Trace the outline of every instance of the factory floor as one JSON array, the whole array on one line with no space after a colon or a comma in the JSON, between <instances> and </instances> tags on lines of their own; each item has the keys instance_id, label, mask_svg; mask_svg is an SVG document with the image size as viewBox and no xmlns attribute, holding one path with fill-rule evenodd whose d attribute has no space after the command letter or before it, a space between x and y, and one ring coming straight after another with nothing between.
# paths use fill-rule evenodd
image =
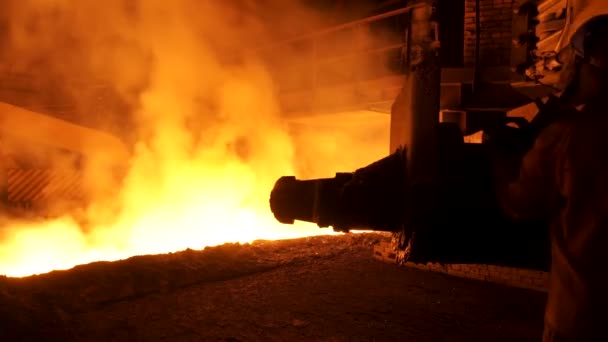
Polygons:
<instances>
[{"instance_id":1,"label":"factory floor","mask_svg":"<svg viewBox=\"0 0 608 342\"><path fill-rule=\"evenodd\" d=\"M119 262L89 264L72 270L25 278L0 278L0 341L323 341L540 341L545 294L386 264L372 259L372 247L379 237L374 234L348 234L348 235L262 242L245 245L226 245L198 251L187 251L164 255L138 257Z\"/></svg>"}]
</instances>

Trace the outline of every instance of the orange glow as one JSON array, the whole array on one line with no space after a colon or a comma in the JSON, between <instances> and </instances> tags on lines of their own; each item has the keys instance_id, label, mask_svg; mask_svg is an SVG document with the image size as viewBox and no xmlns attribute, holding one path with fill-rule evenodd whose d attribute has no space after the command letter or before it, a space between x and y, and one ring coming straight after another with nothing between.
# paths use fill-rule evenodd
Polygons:
<instances>
[{"instance_id":1,"label":"orange glow","mask_svg":"<svg viewBox=\"0 0 608 342\"><path fill-rule=\"evenodd\" d=\"M388 114L346 113L336 123L327 118L323 127L307 122L288 121L281 116L274 84L263 63L252 59L238 65L222 65L214 44L215 34L225 34L224 39L235 43L249 27L236 29L217 19L225 14L223 9L206 4L207 8L191 7L199 1L138 1L138 19L128 18L118 1L98 2L79 2L78 11L72 11L71 1L31 1L39 18L49 14L45 33L36 40L19 26L32 20L25 4L14 13L12 42L16 61L21 62L45 52L52 70L61 75L96 73L105 76L128 102L135 104L132 114L137 120L136 141L127 164L129 169L121 185L111 183L98 165L85 168L86 189L95 199L83 214L68 214L50 221L10 221L0 230L0 274L22 276L62 269L97 260L116 260L135 255L172 252L188 248L197 249L229 242L248 242L258 239L281 239L333 233L310 224L282 225L275 221L268 204L269 194L275 181L282 175L294 175L305 178L332 176L337 171L349 171L385 156L388 151ZM67 62L52 40L65 30L82 42L74 54L84 58ZM135 96L132 89L141 84L146 85ZM201 11L211 20L200 19ZM83 216L88 225L81 225ZM109 43L117 37L117 44ZM102 191L109 188L117 192Z\"/></svg>"},{"instance_id":2,"label":"orange glow","mask_svg":"<svg viewBox=\"0 0 608 342\"><path fill-rule=\"evenodd\" d=\"M312 224L298 222L292 226L277 223L268 208L268 196L274 182L281 175L300 174L307 178L331 176L337 171L350 171L384 156L388 131L388 115L347 113L353 119L350 125L332 124L330 116L325 121L300 124L298 132L292 139L283 131L267 127L260 127L268 138L257 142L259 146L249 160L245 161L215 146L205 146L190 154L172 144L163 145L154 150L142 145L134 157L121 196L122 213L110 224L99 223L87 233L69 216L46 222L31 223L25 222L12 223L0 249L0 273L12 276L21 276L68 268L80 264L100 260L116 260L135 255L171 252L188 248L197 249L229 242L250 242L257 239L281 239L334 233L328 229L320 229ZM293 141L308 140L307 144L302 143L305 154L300 162L314 167L297 172L293 164L292 145ZM163 132L178 140L188 131L180 130ZM238 129L239 125L231 125L226 128L232 130Z\"/></svg>"}]
</instances>

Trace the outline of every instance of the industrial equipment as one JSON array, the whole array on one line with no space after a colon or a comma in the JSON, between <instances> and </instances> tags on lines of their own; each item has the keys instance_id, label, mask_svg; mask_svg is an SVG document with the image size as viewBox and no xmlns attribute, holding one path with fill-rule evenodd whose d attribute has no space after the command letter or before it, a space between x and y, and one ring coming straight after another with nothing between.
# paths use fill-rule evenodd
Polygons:
<instances>
[{"instance_id":1,"label":"industrial equipment","mask_svg":"<svg viewBox=\"0 0 608 342\"><path fill-rule=\"evenodd\" d=\"M504 214L498 202L495 190L498 184L517 172L521 158L532 145L538 133L555 119L562 109L559 99L553 96L530 103L537 113L532 120L497 114L461 112L456 119L446 120L449 115L431 115L439 112L438 42L434 29L434 2L422 1L421 6L412 9L408 40L409 68L405 76L404 88L396 100L391 113L391 155L375 163L350 173L338 173L334 179L298 180L293 177L283 177L277 181L270 198L271 209L278 221L288 224L300 220L317 223L321 228L330 226L339 231L363 229L393 232L395 250L399 252L401 261L453 263L480 263L548 270L549 253L548 222L515 222ZM526 69L530 79L556 85L560 70L558 55L579 27L591 17L608 13L608 1L556 1L520 1L521 9L532 6L536 33L534 55ZM464 136L482 131L484 139L481 143L465 143Z\"/></svg>"}]
</instances>

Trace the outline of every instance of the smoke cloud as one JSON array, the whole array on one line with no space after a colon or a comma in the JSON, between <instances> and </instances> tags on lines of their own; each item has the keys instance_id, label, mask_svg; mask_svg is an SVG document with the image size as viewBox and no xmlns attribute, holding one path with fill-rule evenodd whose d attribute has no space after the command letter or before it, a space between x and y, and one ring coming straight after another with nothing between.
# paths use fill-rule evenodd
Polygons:
<instances>
[{"instance_id":1,"label":"smoke cloud","mask_svg":"<svg viewBox=\"0 0 608 342\"><path fill-rule=\"evenodd\" d=\"M350 154L349 160L370 162L383 156L387 150L387 119L381 119L373 131L365 130L366 139L325 129L324 138L310 133L311 126L301 125L297 131L281 116L275 80L254 48L279 37L292 35L304 25L319 26L329 22L322 15L292 1L266 2L267 10L261 12L256 1L138 0L79 1L73 0L15 0L4 3L4 43L0 55L0 67L4 72L34 74L33 83L60 98L68 99L78 116L70 118L81 124L103 129L119 137L128 154L85 153L86 162L77 169L84 174L83 189L92 200L86 207L51 220L25 220L4 222L0 234L0 274L25 275L97 260L112 260L137 254L158 253L261 238L274 239L329 233L310 225L283 226L276 223L268 207L268 197L275 180L282 175L315 176L346 164L333 163L343 147L354 147L353 139L361 139L368 150ZM52 157L55 167L77 167L71 159ZM117 178L114 172L116 164L123 166ZM39 102L26 103L35 110Z\"/></svg>"}]
</instances>

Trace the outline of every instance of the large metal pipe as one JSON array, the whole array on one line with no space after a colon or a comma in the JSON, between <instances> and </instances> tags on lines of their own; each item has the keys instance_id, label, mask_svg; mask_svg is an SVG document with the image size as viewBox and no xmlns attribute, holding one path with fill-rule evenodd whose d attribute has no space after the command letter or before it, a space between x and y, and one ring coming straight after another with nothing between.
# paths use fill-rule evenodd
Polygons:
<instances>
[{"instance_id":1,"label":"large metal pipe","mask_svg":"<svg viewBox=\"0 0 608 342\"><path fill-rule=\"evenodd\" d=\"M335 231L347 231L360 229L396 232L400 230L407 215L406 198L408 194L405 157L404 150L399 150L392 154L352 173L339 173L333 178L306 180L300 180L289 176L280 178L276 183L271 193L270 200L270 207L277 220L282 223L291 224L296 220L316 223L321 228L332 226Z\"/></svg>"}]
</instances>

